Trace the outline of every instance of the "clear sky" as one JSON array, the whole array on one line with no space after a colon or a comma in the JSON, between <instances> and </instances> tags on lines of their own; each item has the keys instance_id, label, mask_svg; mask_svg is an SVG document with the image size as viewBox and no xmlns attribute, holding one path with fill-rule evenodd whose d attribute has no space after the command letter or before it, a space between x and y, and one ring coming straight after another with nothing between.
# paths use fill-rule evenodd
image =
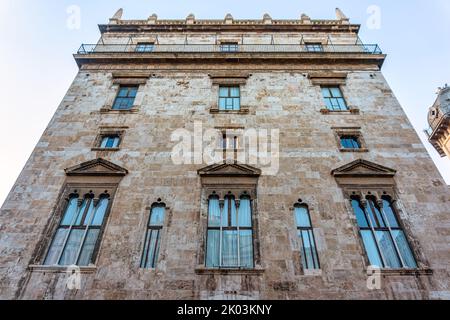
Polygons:
<instances>
[{"instance_id":1,"label":"clear sky","mask_svg":"<svg viewBox=\"0 0 450 320\"><path fill-rule=\"evenodd\" d=\"M365 43L378 43L388 56L383 71L391 86L446 181L450 184L450 159L441 159L427 141L422 131L428 126L426 120L427 110L434 103L436 89L450 80L450 0L398 0L394 1L380 0L233 0L221 1L209 0L70 0L0 0L0 36L1 40L0 61L0 204L2 204L77 72L77 67L72 56L82 43L94 43L99 39L98 23L106 23L119 7L124 7L124 19L144 19L156 12L160 18L184 18L191 12L198 18L224 18L227 12L238 18L261 18L264 13L268 13L275 19L298 19L303 12L315 19L335 18L334 8L340 7L353 23L362 23L361 37ZM73 15L80 11L79 20Z\"/></svg>"}]
</instances>

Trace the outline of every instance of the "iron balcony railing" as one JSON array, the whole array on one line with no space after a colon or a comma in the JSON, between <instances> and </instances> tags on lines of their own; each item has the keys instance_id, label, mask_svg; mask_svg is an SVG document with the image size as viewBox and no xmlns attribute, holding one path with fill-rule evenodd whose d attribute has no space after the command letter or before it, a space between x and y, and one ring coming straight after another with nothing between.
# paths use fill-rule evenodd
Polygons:
<instances>
[{"instance_id":1,"label":"iron balcony railing","mask_svg":"<svg viewBox=\"0 0 450 320\"><path fill-rule=\"evenodd\" d=\"M222 53L226 54L241 53L314 53L318 54L323 53L351 53L374 54L382 54L382 51L378 45L374 44L328 45L324 45L320 48L312 48L308 45L292 44L251 44L239 45L235 48L231 49L228 47L221 45L195 44L155 44L144 49L137 44L83 44L77 52L81 55L86 55L98 53L134 53L139 54L162 53Z\"/></svg>"},{"instance_id":2,"label":"iron balcony railing","mask_svg":"<svg viewBox=\"0 0 450 320\"><path fill-rule=\"evenodd\" d=\"M431 138L436 131L440 126L445 119L450 119L450 106L445 107L447 108L441 108L440 112L444 112L446 113L442 113L436 117L433 121L431 121L429 128L424 130L424 131L428 137L429 138Z\"/></svg>"}]
</instances>

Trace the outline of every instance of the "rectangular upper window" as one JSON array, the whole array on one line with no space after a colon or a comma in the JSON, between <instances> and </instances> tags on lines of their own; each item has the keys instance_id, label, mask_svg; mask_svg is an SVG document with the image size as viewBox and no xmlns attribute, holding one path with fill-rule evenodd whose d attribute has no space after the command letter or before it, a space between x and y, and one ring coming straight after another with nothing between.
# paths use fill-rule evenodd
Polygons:
<instances>
[{"instance_id":1,"label":"rectangular upper window","mask_svg":"<svg viewBox=\"0 0 450 320\"><path fill-rule=\"evenodd\" d=\"M310 52L323 52L323 45L320 43L305 43L307 51Z\"/></svg>"},{"instance_id":2,"label":"rectangular upper window","mask_svg":"<svg viewBox=\"0 0 450 320\"><path fill-rule=\"evenodd\" d=\"M219 89L219 110L239 111L241 107L240 104L240 87L238 86L220 86Z\"/></svg>"},{"instance_id":3,"label":"rectangular upper window","mask_svg":"<svg viewBox=\"0 0 450 320\"><path fill-rule=\"evenodd\" d=\"M130 110L133 106L137 94L138 88L138 86L120 86L120 88L112 108L114 110Z\"/></svg>"},{"instance_id":4,"label":"rectangular upper window","mask_svg":"<svg viewBox=\"0 0 450 320\"><path fill-rule=\"evenodd\" d=\"M100 148L105 149L114 149L119 147L120 141L120 137L117 135L105 135L107 136L103 136L101 141Z\"/></svg>"},{"instance_id":5,"label":"rectangular upper window","mask_svg":"<svg viewBox=\"0 0 450 320\"><path fill-rule=\"evenodd\" d=\"M223 52L238 52L239 50L239 46L237 42L228 42L226 43L222 43L220 46L220 51Z\"/></svg>"},{"instance_id":6,"label":"rectangular upper window","mask_svg":"<svg viewBox=\"0 0 450 320\"><path fill-rule=\"evenodd\" d=\"M346 103L341 90L338 86L323 86L322 89L322 94L325 102L328 109L332 111L345 111L349 110Z\"/></svg>"},{"instance_id":7,"label":"rectangular upper window","mask_svg":"<svg viewBox=\"0 0 450 320\"><path fill-rule=\"evenodd\" d=\"M135 51L138 52L153 52L154 48L154 43L152 42L142 42L137 44L136 47Z\"/></svg>"},{"instance_id":8,"label":"rectangular upper window","mask_svg":"<svg viewBox=\"0 0 450 320\"><path fill-rule=\"evenodd\" d=\"M347 149L361 149L361 144L358 137L356 136L341 136L340 139L342 148Z\"/></svg>"}]
</instances>

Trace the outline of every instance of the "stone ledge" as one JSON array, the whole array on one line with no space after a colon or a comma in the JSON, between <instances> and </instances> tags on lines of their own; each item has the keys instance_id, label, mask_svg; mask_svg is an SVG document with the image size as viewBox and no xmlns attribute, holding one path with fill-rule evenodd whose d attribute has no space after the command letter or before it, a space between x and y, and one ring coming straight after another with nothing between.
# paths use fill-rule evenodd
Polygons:
<instances>
[{"instance_id":1,"label":"stone ledge","mask_svg":"<svg viewBox=\"0 0 450 320\"><path fill-rule=\"evenodd\" d=\"M382 276L429 276L433 275L434 271L432 269L426 268L424 269L384 269L380 270Z\"/></svg>"},{"instance_id":2,"label":"stone ledge","mask_svg":"<svg viewBox=\"0 0 450 320\"><path fill-rule=\"evenodd\" d=\"M340 148L339 150L340 152L355 153L366 153L370 151L366 148L357 149L341 148Z\"/></svg>"},{"instance_id":3,"label":"stone ledge","mask_svg":"<svg viewBox=\"0 0 450 320\"><path fill-rule=\"evenodd\" d=\"M260 275L264 273L265 269L258 267L254 269L210 269L203 267L199 267L195 269L195 273L199 275Z\"/></svg>"},{"instance_id":4,"label":"stone ledge","mask_svg":"<svg viewBox=\"0 0 450 320\"><path fill-rule=\"evenodd\" d=\"M321 113L325 115L335 115L350 114L359 115L360 113L360 109L354 108L352 108L348 110L331 110L324 108L325 109L321 109L320 112Z\"/></svg>"},{"instance_id":5,"label":"stone ledge","mask_svg":"<svg viewBox=\"0 0 450 320\"><path fill-rule=\"evenodd\" d=\"M139 111L139 107L138 106L134 106L130 109L124 110L117 110L113 109L110 107L105 107L100 109L100 113L103 114L121 114L136 113Z\"/></svg>"},{"instance_id":6,"label":"stone ledge","mask_svg":"<svg viewBox=\"0 0 450 320\"><path fill-rule=\"evenodd\" d=\"M69 268L65 266L56 266L36 265L28 265L28 270L32 272L43 273L67 273ZM79 267L82 274L89 274L94 273L98 270L96 266L90 266L88 267Z\"/></svg>"},{"instance_id":7,"label":"stone ledge","mask_svg":"<svg viewBox=\"0 0 450 320\"><path fill-rule=\"evenodd\" d=\"M250 112L249 108L245 107L244 107L240 109L242 110L220 110L216 108L211 108L210 111L211 114L235 114L246 115L250 113Z\"/></svg>"},{"instance_id":8,"label":"stone ledge","mask_svg":"<svg viewBox=\"0 0 450 320\"><path fill-rule=\"evenodd\" d=\"M94 147L96 148L92 148L91 151L102 152L115 152L120 151L120 148L102 148Z\"/></svg>"}]
</instances>

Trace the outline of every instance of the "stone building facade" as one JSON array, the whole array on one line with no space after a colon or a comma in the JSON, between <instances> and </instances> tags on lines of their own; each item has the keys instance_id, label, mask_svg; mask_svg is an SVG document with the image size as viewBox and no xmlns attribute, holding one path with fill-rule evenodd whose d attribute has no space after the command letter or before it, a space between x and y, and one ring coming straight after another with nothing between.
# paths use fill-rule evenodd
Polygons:
<instances>
[{"instance_id":1,"label":"stone building facade","mask_svg":"<svg viewBox=\"0 0 450 320\"><path fill-rule=\"evenodd\" d=\"M314 20L303 14L299 20L275 20L266 14L262 20L235 20L230 14L223 20L198 20L191 14L184 20L159 20L155 14L144 20L123 20L121 9L108 23L100 26L101 38L96 45L83 45L74 56L80 70L0 211L0 298L8 299L450 299L450 197L445 184L381 72L385 56L377 45L364 45L358 36L360 25L352 24L339 9L336 20ZM218 154L225 150L226 160L216 162L202 161L203 144L197 142L210 128L220 132ZM238 161L242 150L249 150L254 132L258 141L257 161ZM183 156L181 162L173 155L187 135L194 152ZM264 158L264 141L269 141L269 156ZM371 264L380 267L371 272Z\"/></svg>"}]
</instances>

